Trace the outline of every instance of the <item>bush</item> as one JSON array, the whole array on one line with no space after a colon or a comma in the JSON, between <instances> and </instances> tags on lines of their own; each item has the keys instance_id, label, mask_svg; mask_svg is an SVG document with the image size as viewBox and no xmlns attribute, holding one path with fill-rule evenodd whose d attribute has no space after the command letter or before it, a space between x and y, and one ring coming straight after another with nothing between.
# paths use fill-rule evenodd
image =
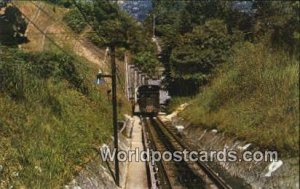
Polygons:
<instances>
[{"instance_id":1,"label":"bush","mask_svg":"<svg viewBox=\"0 0 300 189\"><path fill-rule=\"evenodd\" d=\"M47 1L54 4L61 5L62 5L66 8L68 8L72 6L71 0L45 0Z\"/></svg>"},{"instance_id":2,"label":"bush","mask_svg":"<svg viewBox=\"0 0 300 189\"><path fill-rule=\"evenodd\" d=\"M81 14L78 10L79 9L72 9L65 15L63 19L66 23L73 31L77 33L81 33L87 25L86 22Z\"/></svg>"}]
</instances>

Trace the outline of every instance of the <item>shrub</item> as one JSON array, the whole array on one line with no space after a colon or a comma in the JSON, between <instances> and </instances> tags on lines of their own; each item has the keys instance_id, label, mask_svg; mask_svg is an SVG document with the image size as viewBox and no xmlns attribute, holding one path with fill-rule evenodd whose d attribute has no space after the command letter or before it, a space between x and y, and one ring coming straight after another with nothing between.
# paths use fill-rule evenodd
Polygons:
<instances>
[{"instance_id":1,"label":"shrub","mask_svg":"<svg viewBox=\"0 0 300 189\"><path fill-rule=\"evenodd\" d=\"M78 10L79 9L72 9L67 13L66 14L63 19L66 23L73 31L77 33L81 33L87 25L86 21L84 19L81 14Z\"/></svg>"}]
</instances>

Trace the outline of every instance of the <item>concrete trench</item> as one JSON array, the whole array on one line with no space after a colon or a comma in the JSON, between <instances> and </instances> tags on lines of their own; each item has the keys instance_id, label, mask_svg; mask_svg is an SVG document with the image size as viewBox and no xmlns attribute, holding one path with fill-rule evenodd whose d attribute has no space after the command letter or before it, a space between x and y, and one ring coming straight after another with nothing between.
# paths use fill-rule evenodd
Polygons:
<instances>
[{"instance_id":1,"label":"concrete trench","mask_svg":"<svg viewBox=\"0 0 300 189\"><path fill-rule=\"evenodd\" d=\"M299 158L282 158L278 158L279 165L274 166L274 162L266 161L256 162L252 161L248 162L243 161L229 162L222 162L218 161L208 162L211 167L216 169L219 173L224 172L224 176L229 178L229 182L232 182L233 188L248 188L261 189L265 188L272 189L280 189L284 188L295 189L299 189L299 165L298 167ZM201 151L221 151L225 149L234 150L238 152L238 154L243 152L246 150L253 152L261 150L259 148L246 141L242 141L228 137L215 129L211 130L206 130L198 126L191 125L185 120L179 117L172 117L172 126L181 125L185 126L182 134L185 140L187 140L194 150ZM237 178L238 181L230 180L232 178ZM236 183L241 181L244 183Z\"/></svg>"}]
</instances>

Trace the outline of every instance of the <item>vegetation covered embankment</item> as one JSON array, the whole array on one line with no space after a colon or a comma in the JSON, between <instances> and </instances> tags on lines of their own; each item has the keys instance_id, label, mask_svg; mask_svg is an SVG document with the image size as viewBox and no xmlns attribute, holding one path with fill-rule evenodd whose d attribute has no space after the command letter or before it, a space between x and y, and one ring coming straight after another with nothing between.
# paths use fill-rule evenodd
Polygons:
<instances>
[{"instance_id":1,"label":"vegetation covered embankment","mask_svg":"<svg viewBox=\"0 0 300 189\"><path fill-rule=\"evenodd\" d=\"M68 181L76 171L79 171L81 166L95 155L94 147L108 140L112 132L111 113L111 106L104 91L93 85L93 68L86 63L79 63L66 55L52 52L32 53L27 53L17 50L1 47L1 60L0 69L1 73L0 86L0 131L1 138L0 143L1 187L14 186L18 188L22 186L33 188L58 188Z\"/></svg>"},{"instance_id":2,"label":"vegetation covered embankment","mask_svg":"<svg viewBox=\"0 0 300 189\"><path fill-rule=\"evenodd\" d=\"M103 143L111 140L112 129L111 104L111 94L107 93L110 88L109 83L102 86L95 86L95 75L98 71L98 66L87 61L85 54L81 57L76 56L76 48L69 48L72 37L71 33L67 41L49 34L52 40L45 43L46 48L41 52L31 52L34 47L29 49L25 52L16 47L21 41L15 40L13 44L3 43L8 37L15 38L18 31L22 37L26 30L30 45L35 46L37 39L37 33L27 29L27 22L22 31L11 30L3 35L0 41L4 46L0 46L0 168L0 188L60 188L71 180L74 175L81 170L84 165L98 155L97 147ZM20 11L14 11L19 14L7 14L9 10L18 10L19 7L24 8L25 12L30 15L22 5L3 7L4 18L10 16L14 19L22 21L21 27L24 20L21 16ZM54 20L43 12L36 17L42 17L43 23L37 19L31 20L39 27ZM128 103L120 94L118 101L119 114L125 113ZM17 26L11 28L18 28L18 23L10 22L4 22L5 26ZM52 11L46 4L39 9ZM65 28L61 21L56 28ZM57 44L63 46L64 51L58 50ZM31 8L35 7L31 2L27 2ZM53 33L58 37L60 30ZM54 4L52 9L57 11Z\"/></svg>"},{"instance_id":3,"label":"vegetation covered embankment","mask_svg":"<svg viewBox=\"0 0 300 189\"><path fill-rule=\"evenodd\" d=\"M262 148L273 150L278 150L286 155L297 155L299 152L299 60L295 57L291 57L282 52L271 52L260 44L255 45L248 43L237 45L230 63L224 65L219 69L209 85L203 88L200 93L194 99L190 101L190 106L182 115L193 122L193 124L200 125L204 128L213 129L217 129L231 136L237 137L256 144Z\"/></svg>"}]
</instances>

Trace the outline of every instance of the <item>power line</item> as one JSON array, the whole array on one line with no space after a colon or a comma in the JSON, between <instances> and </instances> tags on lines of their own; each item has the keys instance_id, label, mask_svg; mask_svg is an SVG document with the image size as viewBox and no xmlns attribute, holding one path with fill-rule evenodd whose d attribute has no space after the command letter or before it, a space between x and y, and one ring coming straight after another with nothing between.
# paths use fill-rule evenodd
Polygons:
<instances>
[{"instance_id":1,"label":"power line","mask_svg":"<svg viewBox=\"0 0 300 189\"><path fill-rule=\"evenodd\" d=\"M26 19L40 32L51 42L58 48L66 54L74 58L74 57L67 52L61 47L51 38L41 29L27 16L19 9L21 14L23 15L25 19ZM17 7L13 2L12 4Z\"/></svg>"},{"instance_id":2,"label":"power line","mask_svg":"<svg viewBox=\"0 0 300 189\"><path fill-rule=\"evenodd\" d=\"M84 19L87 24L99 35L100 35L99 31L91 24L90 24L89 20L85 14L77 3L76 0L72 0L73 3L78 10L80 12ZM121 81L119 74L117 72L117 78L119 83L124 90L126 88L124 87L122 82ZM119 68L117 66L117 71L120 72Z\"/></svg>"},{"instance_id":3,"label":"power line","mask_svg":"<svg viewBox=\"0 0 300 189\"><path fill-rule=\"evenodd\" d=\"M30 2L45 14L49 17L56 22L58 21L59 22L63 24L66 24L59 19L55 19L53 16L49 15L51 14L36 4L32 1L30 1ZM86 46L80 42L85 40L81 39L80 40L80 36L75 34L74 32L70 31L69 32L65 32L65 33L69 33L74 35L72 36L75 37L82 46ZM85 32L85 34L88 33L98 34L98 32L93 31L91 32ZM108 66L109 66L109 63L105 61L101 61ZM87 24L93 29L91 25L88 22ZM53 33L55 34L64 33L62 32L58 32L60 33ZM80 12L82 15L84 17L83 13L81 12ZM78 7L76 8L80 11ZM118 71L120 70L117 67ZM86 20L85 21L86 23Z\"/></svg>"},{"instance_id":4,"label":"power line","mask_svg":"<svg viewBox=\"0 0 300 189\"><path fill-rule=\"evenodd\" d=\"M20 10L20 12L24 17L26 19L43 35L60 50L67 55L75 59L76 61L76 58L72 55L66 51L60 46L50 37L49 38L48 33L45 32L36 25L38 24L35 23L27 16ZM95 28L91 26L91 24L87 21L87 17L85 15L81 10L77 3L74 1L72 2L76 5L75 6L80 12L85 19L85 21L91 28L95 30ZM36 6L39 9L43 12L49 17L55 21L58 21L58 19L54 19L49 13L41 8L31 1L27 1L25 2L30 2ZM123 82L122 84L120 77L120 76L117 72L117 78L119 83L124 90ZM66 33L73 34L72 37L76 37L74 34L74 32L57 32L52 34L59 34ZM91 33L95 33L99 35L99 32L95 31L93 32L89 32ZM13 5L17 7L17 5L12 2L11 2ZM120 71L119 68L117 68L118 72ZM103 63L107 64L109 63L105 62ZM35 33L36 35L39 33ZM18 0L21 1L23 0ZM60 22L62 22L61 20Z\"/></svg>"},{"instance_id":5,"label":"power line","mask_svg":"<svg viewBox=\"0 0 300 189\"><path fill-rule=\"evenodd\" d=\"M33 2L34 1L28 1L30 2L45 14L53 20L57 22L57 21L63 24L65 24L65 22L63 22L63 21L59 19L55 19L54 16L50 15L50 13L38 5ZM71 31L69 28L65 28L70 31L66 32L56 32L52 34L62 34L67 33L74 34L75 37L79 37L79 35L76 35L75 32ZM89 32L85 32L85 34L88 33L86 34L91 34L89 33L94 34L98 32L90 31Z\"/></svg>"},{"instance_id":6,"label":"power line","mask_svg":"<svg viewBox=\"0 0 300 189\"><path fill-rule=\"evenodd\" d=\"M71 54L66 51L60 46L51 38L41 29L27 16L20 10L20 12L24 17L26 19L40 32L54 45L65 54L70 57L74 59L75 61L77 60L77 56L76 58L75 56ZM17 7L14 3L11 2L13 5Z\"/></svg>"},{"instance_id":7,"label":"power line","mask_svg":"<svg viewBox=\"0 0 300 189\"><path fill-rule=\"evenodd\" d=\"M70 31L66 32L61 32L51 33L45 32L41 29L27 16L22 12L20 11L25 18L41 33L30 33L30 35L43 35L48 39L57 47L65 53L74 58L74 57L75 56L71 55L60 46L51 38L50 39L49 34L62 34L64 33L69 34L73 34L71 35L66 35L72 37L74 37L82 46L86 46L80 41L84 41L84 39L80 39L80 37L75 35L74 32ZM36 7L49 17L56 22L58 21L62 23L65 24L61 21L58 20L60 19L56 19L39 6L32 2L33 1L28 1L35 5ZM17 5L15 4L14 4L15 6ZM66 29L68 28L63 28Z\"/></svg>"},{"instance_id":8,"label":"power line","mask_svg":"<svg viewBox=\"0 0 300 189\"><path fill-rule=\"evenodd\" d=\"M86 45L81 42L88 42L83 39L82 40L80 35L78 35L72 31L67 27L63 28L69 31L65 32L59 32L49 33L47 32L48 36L50 34L51 36L51 34L55 35L58 34L56 35L63 34L72 34L70 35L65 35L69 37L74 37L77 41L78 42L83 46L84 46ZM40 10L51 19L56 22L58 22L62 24L63 25L65 24L62 20L54 18L54 16L50 15L51 14L40 6L36 4L32 1L30 1L32 4ZM85 34L88 33L97 33L95 32L85 32ZM107 64L105 61L104 63L107 65ZM32 35L32 34L33 33L29 34Z\"/></svg>"},{"instance_id":9,"label":"power line","mask_svg":"<svg viewBox=\"0 0 300 189\"><path fill-rule=\"evenodd\" d=\"M54 19L53 16L49 15L51 14L49 13L45 10L33 2L31 1L29 1L33 4L44 13L53 20L56 21L58 21L64 24L61 20L58 19ZM122 87L123 88L125 87L123 86L122 85L122 84L119 74L117 74L118 80ZM84 14L79 8L79 7L76 8L79 10L83 17L87 18ZM75 32L66 32L69 33L74 34L75 37L80 37L78 36L77 36L73 33ZM94 31L93 32L89 32L88 33L92 33L97 34L99 33ZM90 27L92 27L91 24L86 22L86 18L85 21ZM103 61L104 63L108 65L109 64L105 61ZM117 68L118 70L119 72L119 68ZM79 42L83 45L80 41ZM84 32L86 33L88 32L86 32Z\"/></svg>"}]
</instances>

